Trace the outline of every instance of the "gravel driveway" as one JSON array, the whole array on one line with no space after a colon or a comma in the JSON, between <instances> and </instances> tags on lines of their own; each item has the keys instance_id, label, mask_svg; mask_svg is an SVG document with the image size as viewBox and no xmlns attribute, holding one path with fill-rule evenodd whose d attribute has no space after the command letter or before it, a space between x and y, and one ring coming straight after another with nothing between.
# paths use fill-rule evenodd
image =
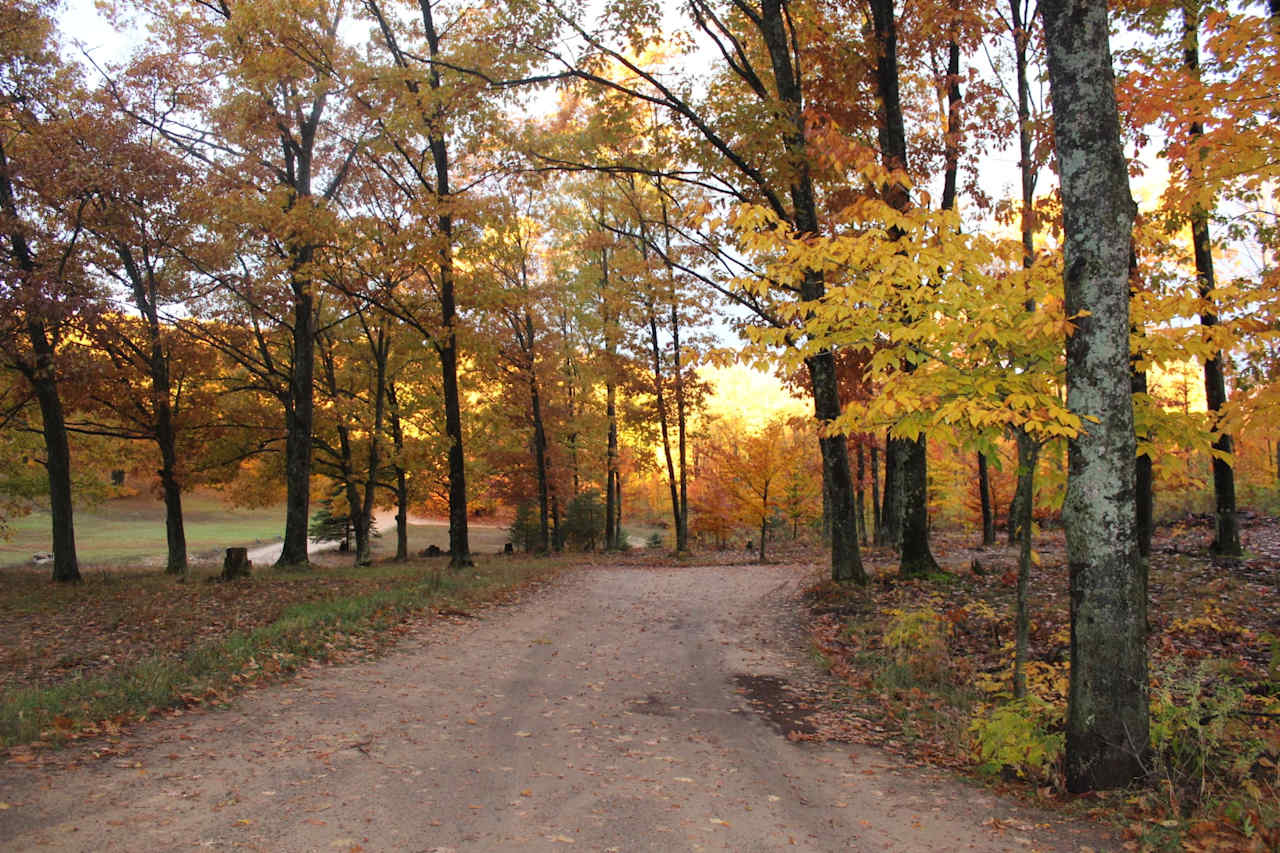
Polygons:
<instances>
[{"instance_id":1,"label":"gravel driveway","mask_svg":"<svg viewBox=\"0 0 1280 853\"><path fill-rule=\"evenodd\" d=\"M788 684L821 677L809 660L796 597L805 575L796 567L585 568L527 595L516 605L479 611L474 618L423 620L383 659L352 665L311 669L296 680L240 695L231 709L148 723L133 734L134 750L61 768L0 767L0 849L161 851L195 849L425 851L765 851L1104 850L1115 845L1096 827L1045 816L940 773L899 768L898 759L871 748L792 741L786 733L804 730L804 710L790 702Z\"/></svg>"}]
</instances>

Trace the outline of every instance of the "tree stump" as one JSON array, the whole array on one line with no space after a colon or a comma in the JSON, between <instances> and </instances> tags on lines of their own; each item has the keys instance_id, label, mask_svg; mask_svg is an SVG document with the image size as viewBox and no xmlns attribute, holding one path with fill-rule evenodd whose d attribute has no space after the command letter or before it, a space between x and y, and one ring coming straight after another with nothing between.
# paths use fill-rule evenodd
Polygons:
<instances>
[{"instance_id":1,"label":"tree stump","mask_svg":"<svg viewBox=\"0 0 1280 853\"><path fill-rule=\"evenodd\" d=\"M247 547L226 548L221 580L227 581L250 576L252 564L247 555Z\"/></svg>"}]
</instances>

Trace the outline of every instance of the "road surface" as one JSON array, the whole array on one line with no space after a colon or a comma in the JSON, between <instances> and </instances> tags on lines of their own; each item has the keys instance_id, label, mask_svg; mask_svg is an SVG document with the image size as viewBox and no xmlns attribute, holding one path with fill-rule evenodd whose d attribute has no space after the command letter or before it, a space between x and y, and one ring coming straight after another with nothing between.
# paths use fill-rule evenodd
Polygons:
<instances>
[{"instance_id":1,"label":"road surface","mask_svg":"<svg viewBox=\"0 0 1280 853\"><path fill-rule=\"evenodd\" d=\"M803 709L790 707L788 684L821 677L808 657L797 596L805 575L795 567L598 568L575 571L515 604L452 618L423 620L385 657L364 663L311 669L295 680L240 695L231 708L149 723L130 734L128 752L68 753L65 767L0 766L0 849L15 850L510 851L762 851L1107 850L1115 845L1100 829L1039 813L937 772L900 768L898 759L871 748L792 741L786 732L804 730Z\"/></svg>"}]
</instances>

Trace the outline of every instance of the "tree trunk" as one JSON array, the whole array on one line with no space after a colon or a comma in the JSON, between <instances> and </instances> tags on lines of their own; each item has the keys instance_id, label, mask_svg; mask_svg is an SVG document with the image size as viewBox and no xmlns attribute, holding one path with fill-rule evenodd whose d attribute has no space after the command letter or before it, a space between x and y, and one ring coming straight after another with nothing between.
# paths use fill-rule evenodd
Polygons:
<instances>
[{"instance_id":1,"label":"tree trunk","mask_svg":"<svg viewBox=\"0 0 1280 853\"><path fill-rule=\"evenodd\" d=\"M551 499L552 537L552 545L553 549L556 553L560 553L563 549L564 542L561 530L559 503L557 495L553 492Z\"/></svg>"},{"instance_id":2,"label":"tree trunk","mask_svg":"<svg viewBox=\"0 0 1280 853\"><path fill-rule=\"evenodd\" d=\"M535 465L537 472L539 499L539 539L537 549L539 553L547 553L550 549L550 528L549 521L550 499L547 459L547 439L542 414L540 388L535 374L531 372L530 385L532 415L534 423Z\"/></svg>"},{"instance_id":3,"label":"tree trunk","mask_svg":"<svg viewBox=\"0 0 1280 853\"><path fill-rule=\"evenodd\" d=\"M870 450L870 456L872 507L872 537L875 544L882 544L882 515L879 484L879 453L878 440L874 435Z\"/></svg>"},{"instance_id":4,"label":"tree trunk","mask_svg":"<svg viewBox=\"0 0 1280 853\"><path fill-rule=\"evenodd\" d=\"M1033 159L1028 71L1028 46L1030 38L1026 22L1022 17L1023 6L1021 0L1009 0L1014 41L1017 112L1019 132L1019 164L1021 191L1020 229L1023 248L1023 266L1030 269L1035 259L1034 238L1035 226L1034 203L1034 190L1037 177ZM1021 519L1026 517L1025 507L1034 503L1034 495L1028 495L1024 492L1026 480L1019 476L1015 481L1014 493L1010 502L1007 521L1008 542L1012 545L1021 541ZM1015 441L1019 446L1030 438L1021 427L1014 427ZM1036 304L1029 299L1025 305L1027 312L1035 311Z\"/></svg>"},{"instance_id":5,"label":"tree trunk","mask_svg":"<svg viewBox=\"0 0 1280 853\"><path fill-rule=\"evenodd\" d=\"M877 544L884 545L897 549L900 544L901 527L897 499L898 486L897 443L886 435L885 446L884 485L881 515L881 523L877 531Z\"/></svg>"},{"instance_id":6,"label":"tree trunk","mask_svg":"<svg viewBox=\"0 0 1280 853\"><path fill-rule=\"evenodd\" d=\"M677 411L677 432L679 471L679 516L676 533L676 550L678 554L689 552L688 523L688 481L687 442L687 418L681 346L679 335L679 321L677 307L673 299L671 317L673 336L673 347L675 391Z\"/></svg>"},{"instance_id":7,"label":"tree trunk","mask_svg":"<svg viewBox=\"0 0 1280 853\"><path fill-rule=\"evenodd\" d=\"M156 440L161 453L162 463L160 475L165 507L167 553L166 573L186 576L188 565L182 504L182 490L176 474L177 462L172 426L165 406L165 413L157 418L157 433Z\"/></svg>"},{"instance_id":8,"label":"tree trunk","mask_svg":"<svg viewBox=\"0 0 1280 853\"><path fill-rule=\"evenodd\" d=\"M449 513L450 567L456 569L473 565L469 543L465 463L457 370L457 314L455 300L453 250L453 221L446 203L451 195L449 179L449 162L446 141L442 132L438 131L427 136L434 169L434 195L436 200L446 205L436 219L441 239L438 258L440 287L441 327L438 348L441 364L449 466ZM439 54L439 38L429 0L421 0L419 7L430 58L433 62ZM434 91L439 91L442 85L439 67L432 63L427 85ZM432 127L439 127L438 120Z\"/></svg>"},{"instance_id":9,"label":"tree trunk","mask_svg":"<svg viewBox=\"0 0 1280 853\"><path fill-rule=\"evenodd\" d=\"M396 517L396 535L397 541L395 562L405 562L409 559L408 546L408 495L407 472L401 464L404 451L404 436L395 381L389 380L386 387L389 423L395 460L393 466L395 477Z\"/></svg>"},{"instance_id":10,"label":"tree trunk","mask_svg":"<svg viewBox=\"0 0 1280 853\"><path fill-rule=\"evenodd\" d=\"M1028 659L1030 623L1027 598L1032 559L1035 471L1041 446L1022 429L1017 433L1018 477L1021 491L1032 498L1020 504L1021 518L1017 521L1020 532L1020 549L1016 588L1015 611L1015 648L1013 690L1015 700L1026 696L1026 663Z\"/></svg>"},{"instance_id":11,"label":"tree trunk","mask_svg":"<svg viewBox=\"0 0 1280 853\"><path fill-rule=\"evenodd\" d=\"M811 175L807 166L804 109L801 82L791 55L792 41L781 0L762 0L758 25L770 57L779 99L784 108L788 125L783 134L784 147L793 164L790 191L794 227L800 236L819 234L816 200ZM854 500L846 440L842 435L819 437L824 491L829 499L831 511L831 578L838 582L868 583L862 563L854 516ZM821 429L840 416L842 409L833 354L829 349L806 358L814 398L815 416ZM825 294L825 282L820 271L806 270L801 282L801 298L815 304Z\"/></svg>"},{"instance_id":12,"label":"tree trunk","mask_svg":"<svg viewBox=\"0 0 1280 853\"><path fill-rule=\"evenodd\" d=\"M300 569L308 568L308 542L310 487L313 442L314 410L315 315L313 281L296 273L293 282L294 303L292 337L293 353L288 400L286 406L286 520L281 554L276 563L276 567ZM311 247L303 247L297 250L294 263L295 271L310 263L313 253Z\"/></svg>"},{"instance_id":13,"label":"tree trunk","mask_svg":"<svg viewBox=\"0 0 1280 853\"><path fill-rule=\"evenodd\" d=\"M660 430L670 496L673 521L679 544L682 510L669 433L669 420L665 394L663 388L661 361L661 351L653 301L650 299L648 324L650 335L650 348L652 359L653 383L659 418ZM681 550L677 543L677 551Z\"/></svg>"},{"instance_id":14,"label":"tree trunk","mask_svg":"<svg viewBox=\"0 0 1280 853\"><path fill-rule=\"evenodd\" d=\"M995 545L995 522L992 506L987 456L980 451L977 455L978 475L978 483L982 521L982 544L984 548Z\"/></svg>"},{"instance_id":15,"label":"tree trunk","mask_svg":"<svg viewBox=\"0 0 1280 853\"><path fill-rule=\"evenodd\" d=\"M618 533L616 525L617 508L615 504L618 493L617 489L618 439L616 407L616 385L611 376L606 383L607 446L605 550L615 550L618 546Z\"/></svg>"},{"instance_id":16,"label":"tree trunk","mask_svg":"<svg viewBox=\"0 0 1280 853\"><path fill-rule=\"evenodd\" d=\"M914 439L891 439L891 444L896 444L895 453L896 506L901 526L899 575L906 577L925 575L939 570L929 547L927 467L927 448L925 435ZM906 170L907 154L904 122L900 98L894 0L871 0L872 22L878 48L876 71L876 89L879 101L881 154L883 165L890 170ZM905 211L911 205L906 185L896 182L885 188L885 200L894 210ZM903 234L895 228L890 231L890 239L899 239ZM912 366L904 362L903 369L910 371Z\"/></svg>"},{"instance_id":17,"label":"tree trunk","mask_svg":"<svg viewBox=\"0 0 1280 853\"><path fill-rule=\"evenodd\" d=\"M897 439L900 474L899 489L901 516L901 545L899 571L900 577L919 577L937 573L940 569L930 550L928 536L928 511L927 450L924 435L915 440Z\"/></svg>"},{"instance_id":18,"label":"tree trunk","mask_svg":"<svg viewBox=\"0 0 1280 853\"><path fill-rule=\"evenodd\" d=\"M862 564L854 515L854 498L847 453L847 441L844 436L834 435L819 437L819 443L823 469L824 492L828 495L831 515L832 580L866 585L868 579ZM840 409L834 359L828 350L806 359L814 391L815 413L820 423L826 423L838 417Z\"/></svg>"},{"instance_id":19,"label":"tree trunk","mask_svg":"<svg viewBox=\"0 0 1280 853\"><path fill-rule=\"evenodd\" d=\"M28 321L28 329L36 361L35 369L28 374L28 380L33 386L42 415L42 431L46 452L45 466L49 478L52 545L54 558L52 579L57 582L74 583L81 580L76 551L74 532L70 450L62 405L54 375L53 349L48 341L43 325L36 321Z\"/></svg>"},{"instance_id":20,"label":"tree trunk","mask_svg":"<svg viewBox=\"0 0 1280 853\"><path fill-rule=\"evenodd\" d=\"M59 582L77 582L81 580L76 553L73 517L70 450L63 409L56 378L55 348L44 322L29 315L25 323L34 358L31 364L19 362L16 366L34 390L42 415L42 431L46 452L45 466L49 481L52 547L54 555L52 580ZM21 228L7 154L0 140L0 209L10 221L11 229L6 235L10 243L15 265L24 278L36 273L36 260ZM32 286L24 280L19 286Z\"/></svg>"},{"instance_id":21,"label":"tree trunk","mask_svg":"<svg viewBox=\"0 0 1280 853\"><path fill-rule=\"evenodd\" d=\"M387 369L389 343L385 330L379 328L375 337L365 325L365 332L375 363L375 375L371 395L374 401L374 418L369 434L369 447L363 496L358 515L355 519L357 535L355 566L364 566L372 564L371 541L373 526L373 515L379 471L381 466L381 444Z\"/></svg>"},{"instance_id":22,"label":"tree trunk","mask_svg":"<svg viewBox=\"0 0 1280 853\"><path fill-rule=\"evenodd\" d=\"M1221 352L1216 350L1204 363L1203 371L1207 405L1213 430L1219 433L1213 444L1212 466L1215 497L1215 535L1210 547L1213 553L1226 556L1239 556L1243 554L1236 511L1235 479L1231 459L1233 452L1233 437L1222 428L1221 415L1227 399ZM1209 335L1218 322L1213 301L1213 292L1216 286L1208 212L1202 205L1194 204L1190 218L1199 294L1204 304L1200 315L1202 326ZM1198 48L1199 5L1185 4L1183 8L1184 54L1184 67L1197 82L1200 76ZM1192 146L1203 136L1203 125L1195 120L1189 130ZM1198 176L1197 163L1189 162L1193 182ZM1192 151L1188 154L1195 158L1203 158L1205 152Z\"/></svg>"},{"instance_id":23,"label":"tree trunk","mask_svg":"<svg viewBox=\"0 0 1280 853\"><path fill-rule=\"evenodd\" d=\"M158 307L158 297L154 276L138 263L131 247L116 241L113 246L133 290L133 302L146 327L148 348L146 353L147 371L151 386L151 416L153 436L162 461L159 473L166 513L166 535L167 549L166 574L186 575L188 568L180 484L177 478L177 453L168 356L164 346Z\"/></svg>"},{"instance_id":24,"label":"tree trunk","mask_svg":"<svg viewBox=\"0 0 1280 853\"><path fill-rule=\"evenodd\" d=\"M768 514L768 487L766 485L763 491L762 498L762 510L760 528L759 555L759 563L766 563L766 545Z\"/></svg>"},{"instance_id":25,"label":"tree trunk","mask_svg":"<svg viewBox=\"0 0 1280 853\"><path fill-rule=\"evenodd\" d=\"M1142 776L1148 745L1149 710L1146 646L1146 579L1138 553L1134 507L1135 439L1129 372L1128 259L1136 208L1128 189L1127 164L1121 147L1104 0L1042 0L1064 218L1065 304L1067 316L1078 317L1076 332L1067 339L1067 408L1088 423L1088 429L1068 442L1068 486L1064 504L1071 601L1071 661L1066 740L1066 780L1072 792L1123 786Z\"/></svg>"},{"instance_id":26,"label":"tree trunk","mask_svg":"<svg viewBox=\"0 0 1280 853\"><path fill-rule=\"evenodd\" d=\"M1153 461L1150 455L1146 452L1139 454L1135 462L1135 521L1139 555L1144 558L1150 557L1154 524L1154 494ZM1146 394L1148 390L1147 372L1139 370L1137 354L1131 356L1131 390L1133 394Z\"/></svg>"},{"instance_id":27,"label":"tree trunk","mask_svg":"<svg viewBox=\"0 0 1280 853\"><path fill-rule=\"evenodd\" d=\"M684 372L679 304L679 288L670 261L671 255L671 231L665 197L661 195L662 187L659 179L658 186L662 200L660 209L663 223L664 257L669 286L669 319L672 338L672 375L676 408L676 419L679 469L678 476L678 495L673 499L678 508L676 512L676 554L684 553L689 550L688 533L688 521L687 404L684 380Z\"/></svg>"},{"instance_id":28,"label":"tree trunk","mask_svg":"<svg viewBox=\"0 0 1280 853\"><path fill-rule=\"evenodd\" d=\"M862 545L868 545L867 536L865 506L865 453L863 444L860 436L857 444L856 457L856 511L855 516L859 540Z\"/></svg>"}]
</instances>

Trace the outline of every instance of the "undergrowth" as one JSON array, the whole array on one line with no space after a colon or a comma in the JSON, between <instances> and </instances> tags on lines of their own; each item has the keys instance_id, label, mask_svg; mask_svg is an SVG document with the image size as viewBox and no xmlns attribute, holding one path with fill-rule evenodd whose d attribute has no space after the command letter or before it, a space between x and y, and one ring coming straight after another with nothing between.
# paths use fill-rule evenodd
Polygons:
<instances>
[{"instance_id":1,"label":"undergrowth","mask_svg":"<svg viewBox=\"0 0 1280 853\"><path fill-rule=\"evenodd\" d=\"M868 594L821 582L810 590L816 645L833 672L851 686L850 711L862 719L847 723L853 738L935 763L969 770L1047 801L1069 802L1063 772L1070 641L1066 597L1065 568L1048 559L1033 593L1032 655L1027 667L1028 696L1015 700L1012 695L1013 629L1012 587L998 571L983 575L955 571L946 583L898 579L893 573L892 554L886 553ZM1151 717L1147 783L1132 790L1095 796L1093 806L1125 817L1136 850L1280 849L1280 640L1260 627L1273 620L1266 591L1253 580L1261 571L1247 564L1241 582L1209 563L1181 557L1154 561L1150 685ZM988 550L982 561L1000 566Z\"/></svg>"}]
</instances>

